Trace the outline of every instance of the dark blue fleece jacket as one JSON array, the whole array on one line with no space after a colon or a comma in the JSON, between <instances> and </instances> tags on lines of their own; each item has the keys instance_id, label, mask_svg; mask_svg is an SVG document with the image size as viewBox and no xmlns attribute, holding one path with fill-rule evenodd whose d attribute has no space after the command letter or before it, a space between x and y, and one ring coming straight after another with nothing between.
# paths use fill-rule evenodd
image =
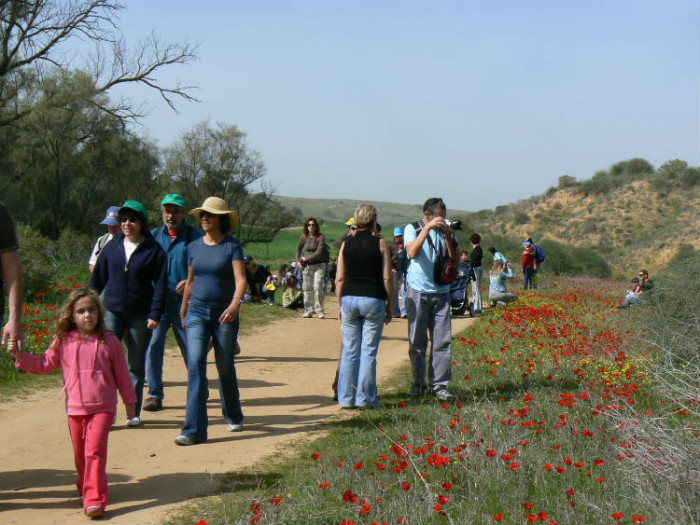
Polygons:
<instances>
[{"instance_id":1,"label":"dark blue fleece jacket","mask_svg":"<svg viewBox=\"0 0 700 525\"><path fill-rule=\"evenodd\" d=\"M132 254L127 265L124 244L124 235L120 233L107 243L100 254L89 284L100 292L104 291L104 305L109 310L116 313L145 315L149 319L159 321L164 311L167 285L167 273L166 256L160 244L156 242L150 232L144 231L144 240Z\"/></svg>"}]
</instances>

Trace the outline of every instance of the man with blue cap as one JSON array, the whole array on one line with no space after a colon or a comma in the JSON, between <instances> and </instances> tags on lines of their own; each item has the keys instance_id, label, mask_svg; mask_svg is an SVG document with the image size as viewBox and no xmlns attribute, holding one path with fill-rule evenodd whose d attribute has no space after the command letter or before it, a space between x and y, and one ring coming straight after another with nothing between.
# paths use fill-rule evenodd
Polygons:
<instances>
[{"instance_id":1,"label":"man with blue cap","mask_svg":"<svg viewBox=\"0 0 700 525\"><path fill-rule=\"evenodd\" d=\"M201 237L201 233L185 222L185 200L180 194L168 194L161 201L163 225L152 230L152 235L165 251L167 259L167 284L165 310L158 327L153 331L146 358L146 375L148 386L148 396L143 405L145 411L157 411L163 408L164 389L163 384L163 366L165 343L168 328L171 327L185 364L187 363L187 339L181 323L180 314L183 294L188 272L187 254L188 246L192 241Z\"/></svg>"},{"instance_id":2,"label":"man with blue cap","mask_svg":"<svg viewBox=\"0 0 700 525\"><path fill-rule=\"evenodd\" d=\"M407 260L403 238L403 230L399 227L395 227L393 233L394 241L389 246L392 266L392 270L394 297L394 312L403 318L407 318L406 309L406 302L404 282L407 268ZM399 305L399 296L401 300Z\"/></svg>"},{"instance_id":3,"label":"man with blue cap","mask_svg":"<svg viewBox=\"0 0 700 525\"><path fill-rule=\"evenodd\" d=\"M93 272L99 255L102 251L105 245L111 240L113 236L121 232L120 223L118 217L119 206L110 206L107 210L105 217L100 223L107 226L108 232L97 239L89 259L89 269L91 273Z\"/></svg>"}]
</instances>

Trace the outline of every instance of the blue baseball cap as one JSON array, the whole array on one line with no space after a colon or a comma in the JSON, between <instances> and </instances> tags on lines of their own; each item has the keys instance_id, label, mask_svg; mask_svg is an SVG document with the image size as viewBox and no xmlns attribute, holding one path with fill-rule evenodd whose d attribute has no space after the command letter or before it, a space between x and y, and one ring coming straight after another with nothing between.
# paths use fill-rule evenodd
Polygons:
<instances>
[{"instance_id":1,"label":"blue baseball cap","mask_svg":"<svg viewBox=\"0 0 700 525\"><path fill-rule=\"evenodd\" d=\"M401 227L396 227L395 226L393 235L396 236L402 236L403 234Z\"/></svg>"},{"instance_id":2,"label":"blue baseball cap","mask_svg":"<svg viewBox=\"0 0 700 525\"><path fill-rule=\"evenodd\" d=\"M100 224L111 226L116 226L121 225L118 218L118 214L120 207L118 206L110 206L107 210L104 220Z\"/></svg>"}]
</instances>

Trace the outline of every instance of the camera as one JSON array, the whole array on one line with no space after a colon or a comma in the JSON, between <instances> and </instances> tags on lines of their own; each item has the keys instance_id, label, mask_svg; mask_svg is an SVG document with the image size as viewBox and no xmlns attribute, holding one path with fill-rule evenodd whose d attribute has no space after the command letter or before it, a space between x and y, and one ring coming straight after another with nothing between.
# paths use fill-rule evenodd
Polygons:
<instances>
[{"instance_id":1,"label":"camera","mask_svg":"<svg viewBox=\"0 0 700 525\"><path fill-rule=\"evenodd\" d=\"M460 230L462 229L462 225L461 220L457 219L453 220L447 219L445 219L445 225L449 228L451 228L456 231L456 230Z\"/></svg>"}]
</instances>

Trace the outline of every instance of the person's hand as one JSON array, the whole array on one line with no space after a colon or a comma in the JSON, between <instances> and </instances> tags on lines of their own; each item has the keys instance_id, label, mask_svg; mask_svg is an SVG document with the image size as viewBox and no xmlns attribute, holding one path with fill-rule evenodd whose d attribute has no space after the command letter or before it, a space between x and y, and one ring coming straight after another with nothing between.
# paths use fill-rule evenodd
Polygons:
<instances>
[{"instance_id":1,"label":"person's hand","mask_svg":"<svg viewBox=\"0 0 700 525\"><path fill-rule=\"evenodd\" d=\"M179 282L178 282L176 286L175 290L177 294L182 295L184 294L184 291L187 280L183 280Z\"/></svg>"},{"instance_id":2,"label":"person's hand","mask_svg":"<svg viewBox=\"0 0 700 525\"><path fill-rule=\"evenodd\" d=\"M132 419L136 416L135 405L134 403L130 403L126 405L125 406L127 418L128 419Z\"/></svg>"},{"instance_id":3,"label":"person's hand","mask_svg":"<svg viewBox=\"0 0 700 525\"><path fill-rule=\"evenodd\" d=\"M14 341L15 345L21 354L23 347L24 334L21 322L11 318L10 318L5 326L4 325L2 336L2 344L4 345L9 344L10 341Z\"/></svg>"},{"instance_id":4,"label":"person's hand","mask_svg":"<svg viewBox=\"0 0 700 525\"><path fill-rule=\"evenodd\" d=\"M7 350L10 355L17 360L21 359L22 354L21 350L13 339L9 339L7 342Z\"/></svg>"},{"instance_id":5,"label":"person's hand","mask_svg":"<svg viewBox=\"0 0 700 525\"><path fill-rule=\"evenodd\" d=\"M425 224L425 228L429 230L432 229L446 229L445 218L436 214L429 222Z\"/></svg>"},{"instance_id":6,"label":"person's hand","mask_svg":"<svg viewBox=\"0 0 700 525\"><path fill-rule=\"evenodd\" d=\"M148 319L146 322L146 327L150 330L155 330L160 325L160 321L156 321L155 319Z\"/></svg>"},{"instance_id":7,"label":"person's hand","mask_svg":"<svg viewBox=\"0 0 700 525\"><path fill-rule=\"evenodd\" d=\"M221 315L219 319L219 324L230 323L235 321L239 314L241 302L237 300L234 300L234 304L228 306Z\"/></svg>"}]
</instances>

